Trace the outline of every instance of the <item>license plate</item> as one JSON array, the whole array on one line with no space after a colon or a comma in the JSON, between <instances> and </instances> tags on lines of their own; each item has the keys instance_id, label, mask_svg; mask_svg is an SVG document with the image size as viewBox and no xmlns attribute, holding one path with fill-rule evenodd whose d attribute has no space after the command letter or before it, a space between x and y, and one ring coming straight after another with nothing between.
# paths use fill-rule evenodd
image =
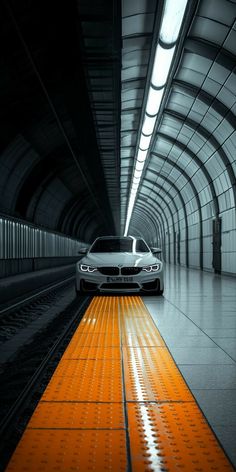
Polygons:
<instances>
[{"instance_id":1,"label":"license plate","mask_svg":"<svg viewBox=\"0 0 236 472\"><path fill-rule=\"evenodd\" d=\"M121 282L119 283L131 282L133 281L133 277L107 277L107 282L110 283L119 282L117 283Z\"/></svg>"}]
</instances>

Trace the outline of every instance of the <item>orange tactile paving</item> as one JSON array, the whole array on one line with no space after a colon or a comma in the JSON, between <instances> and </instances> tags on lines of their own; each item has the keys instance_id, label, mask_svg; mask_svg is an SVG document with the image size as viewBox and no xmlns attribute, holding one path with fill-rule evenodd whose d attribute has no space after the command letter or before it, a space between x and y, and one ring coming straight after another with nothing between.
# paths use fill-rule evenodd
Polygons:
<instances>
[{"instance_id":1,"label":"orange tactile paving","mask_svg":"<svg viewBox=\"0 0 236 472\"><path fill-rule=\"evenodd\" d=\"M138 347L159 347L163 346L164 348L164 342L152 333L144 332L140 335L140 333L136 334L131 332L126 332L123 337L122 344L123 346Z\"/></svg>"},{"instance_id":2,"label":"orange tactile paving","mask_svg":"<svg viewBox=\"0 0 236 472\"><path fill-rule=\"evenodd\" d=\"M108 334L110 333L96 332L97 333L91 332L80 332L75 334L73 338L69 344L69 348L78 347L120 347L120 337L118 332L116 333Z\"/></svg>"},{"instance_id":3,"label":"orange tactile paving","mask_svg":"<svg viewBox=\"0 0 236 472\"><path fill-rule=\"evenodd\" d=\"M122 346L131 346L135 347L146 346L157 346L155 347L166 346L163 340L156 329L153 331L153 324L152 320L148 320L142 317L135 317L126 318L122 317L121 325L122 333Z\"/></svg>"},{"instance_id":4,"label":"orange tactile paving","mask_svg":"<svg viewBox=\"0 0 236 472\"><path fill-rule=\"evenodd\" d=\"M121 364L119 359L114 359L108 358L110 359L66 359L61 361L55 371L53 377L57 376L60 377L84 377L88 378L97 377L119 377L121 380Z\"/></svg>"},{"instance_id":5,"label":"orange tactile paving","mask_svg":"<svg viewBox=\"0 0 236 472\"><path fill-rule=\"evenodd\" d=\"M72 340L69 345L69 348L72 349L76 347L120 347L120 342L119 335L108 336L106 333L81 333L74 336L76 337L72 339Z\"/></svg>"},{"instance_id":6,"label":"orange tactile paving","mask_svg":"<svg viewBox=\"0 0 236 472\"><path fill-rule=\"evenodd\" d=\"M128 348L124 347L124 363L125 381L126 399L129 401L193 401L192 395L179 371L176 367L169 352L166 348L155 348L151 347L133 348Z\"/></svg>"},{"instance_id":7,"label":"orange tactile paving","mask_svg":"<svg viewBox=\"0 0 236 472\"><path fill-rule=\"evenodd\" d=\"M140 297L136 296L128 297L94 297L42 396L40 401L6 469L13 472L90 471L125 471L140 472L185 470L190 472L221 471L234 470L209 427L173 360L161 336Z\"/></svg>"},{"instance_id":8,"label":"orange tactile paving","mask_svg":"<svg viewBox=\"0 0 236 472\"><path fill-rule=\"evenodd\" d=\"M42 401L59 401L76 402L80 401L85 402L122 402L123 398L122 385L122 381L121 377L103 377L95 376L87 378L82 377L81 379L77 377L63 377L53 376L41 398Z\"/></svg>"},{"instance_id":9,"label":"orange tactile paving","mask_svg":"<svg viewBox=\"0 0 236 472\"><path fill-rule=\"evenodd\" d=\"M226 471L233 470L218 444L216 439L195 402L185 402L181 403L174 403L152 404L137 403L128 405L128 416L132 466L135 472L150 471L173 471L177 470L210 472L211 471Z\"/></svg>"},{"instance_id":10,"label":"orange tactile paving","mask_svg":"<svg viewBox=\"0 0 236 472\"><path fill-rule=\"evenodd\" d=\"M56 402L40 402L33 415L28 425L28 428L39 429L53 429L55 428L70 429L124 429L124 419L123 402L110 403L96 403Z\"/></svg>"},{"instance_id":11,"label":"orange tactile paving","mask_svg":"<svg viewBox=\"0 0 236 472\"><path fill-rule=\"evenodd\" d=\"M120 347L103 347L95 346L97 347L81 346L83 347L74 345L73 347L68 347L62 357L63 361L65 359L111 359L117 360L115 359L121 359L121 352Z\"/></svg>"},{"instance_id":12,"label":"orange tactile paving","mask_svg":"<svg viewBox=\"0 0 236 472\"><path fill-rule=\"evenodd\" d=\"M97 472L109 471L114 472L127 472L127 460L125 431L115 430L74 430L60 429L56 430L26 429L23 438L20 442L8 466L7 470L17 472L67 472L78 471L88 472L92 471Z\"/></svg>"}]
</instances>

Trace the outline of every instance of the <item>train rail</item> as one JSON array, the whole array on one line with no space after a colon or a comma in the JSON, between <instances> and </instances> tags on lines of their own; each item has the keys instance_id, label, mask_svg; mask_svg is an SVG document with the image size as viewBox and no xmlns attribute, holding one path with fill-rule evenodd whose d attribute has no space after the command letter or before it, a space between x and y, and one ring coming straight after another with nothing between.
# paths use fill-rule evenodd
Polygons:
<instances>
[{"instance_id":1,"label":"train rail","mask_svg":"<svg viewBox=\"0 0 236 472\"><path fill-rule=\"evenodd\" d=\"M29 342L19 350L17 355L6 362L1 364L0 381L1 385L0 394L0 465L0 470L3 470L24 428L27 421L39 399L45 384L52 374L55 367L79 322L90 299L90 296L79 299L74 298L72 302L68 303L65 309L58 312L44 328L38 331L35 335L31 337ZM45 296L53 287L41 291L39 300L42 302ZM57 289L65 284L53 284ZM31 303L35 298L29 297Z\"/></svg>"},{"instance_id":2,"label":"train rail","mask_svg":"<svg viewBox=\"0 0 236 472\"><path fill-rule=\"evenodd\" d=\"M7 314L12 312L13 311L18 310L28 304L39 299L39 303L40 302L40 298L45 296L49 294L50 292L55 290L60 289L65 286L74 281L75 276L71 276L66 278L61 281L55 283L51 283L47 285L43 288L35 291L29 295L22 297L19 299L14 300L14 302L9 304L7 303L6 302L0 310L0 317Z\"/></svg>"},{"instance_id":3,"label":"train rail","mask_svg":"<svg viewBox=\"0 0 236 472\"><path fill-rule=\"evenodd\" d=\"M45 316L47 312L51 309L51 317L56 315L54 307L57 304L59 296L62 300L63 295L67 294L68 302L63 303L64 305L70 303L74 297L74 277L69 277L64 280L56 283L51 284L26 297L25 297L0 310L0 364L7 361L18 351L21 344L29 342L32 334L33 328L35 333L46 324L50 321L48 316ZM24 339L22 339L23 332L25 335Z\"/></svg>"}]
</instances>

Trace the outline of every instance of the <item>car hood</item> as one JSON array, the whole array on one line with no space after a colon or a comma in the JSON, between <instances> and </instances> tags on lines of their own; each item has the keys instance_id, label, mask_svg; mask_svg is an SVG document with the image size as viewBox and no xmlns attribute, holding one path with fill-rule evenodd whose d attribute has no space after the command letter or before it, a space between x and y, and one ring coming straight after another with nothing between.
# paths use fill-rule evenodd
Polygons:
<instances>
[{"instance_id":1,"label":"car hood","mask_svg":"<svg viewBox=\"0 0 236 472\"><path fill-rule=\"evenodd\" d=\"M89 253L79 261L81 263L99 267L102 266L116 266L123 267L121 266L130 267L140 267L157 263L161 262L156 256L151 253L138 253L134 254L130 253Z\"/></svg>"}]
</instances>

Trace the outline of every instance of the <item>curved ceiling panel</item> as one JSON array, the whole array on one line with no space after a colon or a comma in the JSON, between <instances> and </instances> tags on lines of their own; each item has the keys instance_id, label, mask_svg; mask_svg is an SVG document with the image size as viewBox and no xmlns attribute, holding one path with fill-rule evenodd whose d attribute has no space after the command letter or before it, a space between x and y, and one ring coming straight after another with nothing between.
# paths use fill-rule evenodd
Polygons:
<instances>
[{"instance_id":1,"label":"curved ceiling panel","mask_svg":"<svg viewBox=\"0 0 236 472\"><path fill-rule=\"evenodd\" d=\"M22 2L2 2L0 9L1 25L1 42L4 46L1 64L1 107L0 116L1 122L0 185L2 196L0 206L0 211L10 215L28 219L45 227L58 230L58 222L68 201L85 189L91 203L87 207L88 211L93 206L93 213L98 215L95 222L100 231L111 232L118 231L119 225L119 126L119 75L120 61L119 57L120 25L121 20L115 5L101 5L96 9L87 2L71 2L66 7L53 0L49 6L45 1L32 3ZM89 60L94 45L96 45L95 63ZM111 60L104 65L105 54L111 55ZM90 20L88 16L92 8L93 15ZM100 69L97 80L96 75L100 64ZM90 76L91 68L95 72Z\"/></svg>"},{"instance_id":2,"label":"curved ceiling panel","mask_svg":"<svg viewBox=\"0 0 236 472\"><path fill-rule=\"evenodd\" d=\"M235 225L236 179L236 2L229 0L188 0L179 35L173 36L170 23L164 32L162 27L166 20L164 13L167 0L110 0L73 0L66 5L60 2L3 0L0 6L2 57L0 64L1 79L0 138L0 211L10 216L19 217L89 242L100 234L124 234L131 200L133 206L130 215L129 233L146 236L152 243L168 239L174 259L184 263L198 260L201 268L204 264L202 253L210 260L212 231L222 226L225 240ZM190 256L195 243L199 256ZM158 63L158 57L166 57L166 62ZM173 8L181 3L173 1Z\"/></svg>"},{"instance_id":3,"label":"curved ceiling panel","mask_svg":"<svg viewBox=\"0 0 236 472\"><path fill-rule=\"evenodd\" d=\"M219 216L228 209L235 207L236 199L235 171L236 167L235 160L235 115L236 87L235 64L235 28L236 4L228 1L209 2L202 0L195 7L192 16L191 25L185 36L181 36L180 43L161 106L143 175L134 206L129 232L135 231L138 224L136 213L136 204L139 205L139 215L141 210L140 203L144 192L146 204L152 208L156 205L166 213L166 206L158 201L158 195L164 197L166 189L173 195L172 199L176 198L177 194L181 195L181 202L176 200L178 208L185 207L189 229L195 223L198 227L198 231L204 231L206 221ZM175 191L170 190L169 181L175 185ZM142 189L148 183L149 191ZM177 226L172 223L173 228L177 230ZM138 133L142 125L140 121ZM128 175L133 175L130 169ZM152 68L151 62L148 69Z\"/></svg>"},{"instance_id":4,"label":"curved ceiling panel","mask_svg":"<svg viewBox=\"0 0 236 472\"><path fill-rule=\"evenodd\" d=\"M154 205L159 208L159 211L163 212L163 218L166 219L165 205L163 209L163 202L160 206L158 203L158 195L160 195L162 200L169 203L169 208L173 207L174 213L172 209L172 216L178 213L178 220L176 224L178 227L187 228L188 226L187 217L187 213L184 200L176 185L172 181L167 178L160 177L160 183L153 185L153 180L148 179L147 175L140 191L140 195L142 198L142 202L145 200L150 208L150 211L152 211ZM168 201L168 197L172 194L172 199ZM152 175L150 172L150 178ZM140 200L138 198L137 202ZM156 173L153 174L156 176ZM134 214L135 217L135 211Z\"/></svg>"}]
</instances>

